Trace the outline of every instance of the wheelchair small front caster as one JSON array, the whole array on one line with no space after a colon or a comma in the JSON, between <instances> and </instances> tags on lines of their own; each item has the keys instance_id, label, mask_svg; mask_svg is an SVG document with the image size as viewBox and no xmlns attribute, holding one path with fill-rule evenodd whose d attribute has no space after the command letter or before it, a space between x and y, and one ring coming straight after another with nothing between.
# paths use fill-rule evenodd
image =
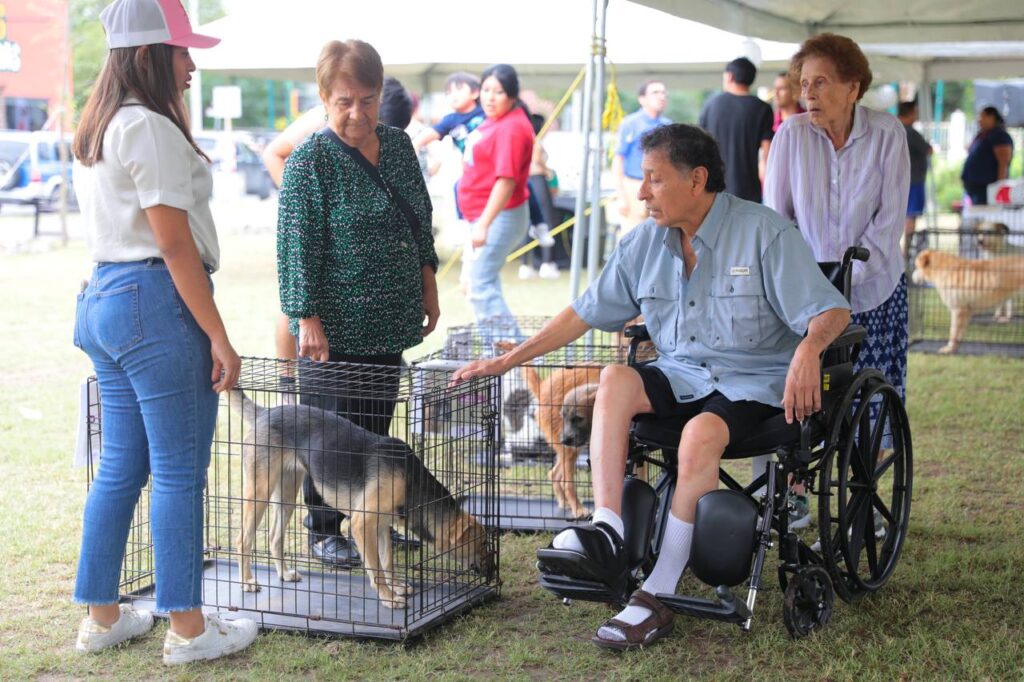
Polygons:
<instances>
[{"instance_id":1,"label":"wheelchair small front caster","mask_svg":"<svg viewBox=\"0 0 1024 682\"><path fill-rule=\"evenodd\" d=\"M832 612L834 600L834 592L830 577L826 570L818 566L806 566L795 572L788 581L784 595L783 615L786 628L794 638L802 638L814 631L823 628L828 622Z\"/></svg>"}]
</instances>

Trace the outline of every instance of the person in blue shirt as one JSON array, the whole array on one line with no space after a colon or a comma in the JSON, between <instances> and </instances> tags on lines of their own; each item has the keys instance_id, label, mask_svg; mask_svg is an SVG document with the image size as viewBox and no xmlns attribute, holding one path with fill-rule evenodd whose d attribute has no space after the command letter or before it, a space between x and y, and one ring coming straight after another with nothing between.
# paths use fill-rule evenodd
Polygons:
<instances>
[{"instance_id":1,"label":"person in blue shirt","mask_svg":"<svg viewBox=\"0 0 1024 682\"><path fill-rule=\"evenodd\" d=\"M1013 140L1006 130L1003 117L995 107L987 106L980 111L978 117L979 132L971 143L963 167L961 177L965 192L973 205L987 205L987 187L990 183L1009 178L1009 167L1013 154Z\"/></svg>"},{"instance_id":2,"label":"person in blue shirt","mask_svg":"<svg viewBox=\"0 0 1024 682\"><path fill-rule=\"evenodd\" d=\"M672 122L662 115L667 105L667 91L664 83L657 81L647 81L638 89L638 100L641 108L624 118L618 130L618 144L612 163L612 169L616 179L618 205L619 213L622 219L620 236L648 217L643 202L637 195L642 180L641 161L643 155L639 141L645 132Z\"/></svg>"},{"instance_id":3,"label":"person in blue shirt","mask_svg":"<svg viewBox=\"0 0 1024 682\"><path fill-rule=\"evenodd\" d=\"M480 83L476 77L466 72L452 73L446 80L445 91L449 106L454 110L445 116L433 127L424 129L413 142L417 152L427 144L450 136L460 154L465 152L465 140L486 118L479 103Z\"/></svg>"},{"instance_id":4,"label":"person in blue shirt","mask_svg":"<svg viewBox=\"0 0 1024 682\"><path fill-rule=\"evenodd\" d=\"M626 570L621 503L629 425L636 415L648 412L685 421L678 453L678 479L660 555L653 571L622 612L602 625L593 639L598 646L621 650L649 644L671 631L672 612L653 595L674 592L689 555L697 498L718 486L719 461L726 447L763 421L784 411L788 422L799 421L821 409L819 354L849 325L850 306L842 295L822 274L809 247L793 225L768 208L724 193L724 166L713 137L695 126L672 124L648 132L641 140L643 181L638 194L651 215L622 240L592 286L534 336L501 357L469 363L455 372L453 381L498 374L565 345L592 328L613 331L642 312L659 357L653 364L637 367L610 365L602 370L595 404L590 448L596 509L592 524L567 529L553 539L553 547L577 552L611 577Z\"/></svg>"}]
</instances>

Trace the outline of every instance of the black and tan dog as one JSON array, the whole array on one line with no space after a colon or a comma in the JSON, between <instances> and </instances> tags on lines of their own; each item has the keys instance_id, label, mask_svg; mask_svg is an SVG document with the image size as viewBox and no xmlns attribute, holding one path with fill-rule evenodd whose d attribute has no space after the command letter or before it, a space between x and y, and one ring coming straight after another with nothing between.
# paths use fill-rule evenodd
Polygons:
<instances>
[{"instance_id":1,"label":"black and tan dog","mask_svg":"<svg viewBox=\"0 0 1024 682\"><path fill-rule=\"evenodd\" d=\"M460 562L489 577L493 571L493 554L485 528L459 504L403 441L369 432L333 412L303 405L284 405L268 409L255 404L238 389L229 394L230 408L251 424L242 449L243 495L241 529L237 541L243 591L254 592L261 589L251 570L251 557L256 531L270 501L279 511L271 516L270 549L281 581L300 581L300 574L287 568L284 552L284 535L306 472L327 504L349 516L353 536L363 556L367 574L382 603L391 608L404 608L412 588L398 579L394 569L390 528L404 518L405 528Z\"/></svg>"}]
</instances>

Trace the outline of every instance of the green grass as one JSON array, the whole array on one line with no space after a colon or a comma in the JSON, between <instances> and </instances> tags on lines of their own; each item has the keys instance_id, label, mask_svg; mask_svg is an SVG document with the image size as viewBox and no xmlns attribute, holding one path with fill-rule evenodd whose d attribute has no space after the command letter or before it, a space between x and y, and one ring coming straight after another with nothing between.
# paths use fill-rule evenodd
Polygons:
<instances>
[{"instance_id":1,"label":"green grass","mask_svg":"<svg viewBox=\"0 0 1024 682\"><path fill-rule=\"evenodd\" d=\"M909 383L915 457L914 504L909 541L893 580L882 592L855 605L838 604L828 629L798 643L789 639L781 622L781 595L774 579L774 556L765 568L767 589L759 596L752 633L743 633L733 626L679 617L674 636L651 650L621 657L597 651L587 640L610 612L602 605L578 603L568 609L538 587L533 554L549 535L507 535L502 538L502 597L435 631L410 648L279 634L264 635L246 654L173 672L176 679L621 679L675 679L704 676L726 679L1021 679L1024 675L1024 634L1019 615L1024 605L1018 584L1024 560L1024 456L1024 361L996 358L911 356ZM71 467L79 380L91 372L87 359L71 345L71 323L79 280L89 273L83 248L74 248L33 255L0 255L0 284L7 300L0 309L0 340L4 398L0 405L0 479L5 483L0 508L5 531L0 534L0 679L156 678L167 675L158 657L164 624L138 643L99 656L79 657L71 647L81 608L70 603L79 539L86 472ZM225 269L216 278L218 299L237 350L244 355L272 356L275 301L272 234L224 234ZM567 302L566 280L519 282L509 269L509 297L516 313L550 314ZM442 285L443 325L469 321L469 308L455 289L454 273ZM407 356L415 358L440 344L441 332ZM680 589L699 590L690 577Z\"/></svg>"}]
</instances>

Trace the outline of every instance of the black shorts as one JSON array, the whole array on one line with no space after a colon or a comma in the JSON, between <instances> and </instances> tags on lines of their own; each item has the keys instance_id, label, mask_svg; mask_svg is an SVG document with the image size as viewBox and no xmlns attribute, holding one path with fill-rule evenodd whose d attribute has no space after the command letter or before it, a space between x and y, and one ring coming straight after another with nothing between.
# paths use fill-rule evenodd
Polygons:
<instances>
[{"instance_id":1,"label":"black shorts","mask_svg":"<svg viewBox=\"0 0 1024 682\"><path fill-rule=\"evenodd\" d=\"M717 391L694 401L681 403L677 401L669 380L661 370L650 365L634 367L640 375L647 397L658 417L680 417L683 423L702 413L713 413L725 421L729 431L729 445L742 441L751 430L767 419L782 413L782 408L771 406L755 401L732 401Z\"/></svg>"}]
</instances>

